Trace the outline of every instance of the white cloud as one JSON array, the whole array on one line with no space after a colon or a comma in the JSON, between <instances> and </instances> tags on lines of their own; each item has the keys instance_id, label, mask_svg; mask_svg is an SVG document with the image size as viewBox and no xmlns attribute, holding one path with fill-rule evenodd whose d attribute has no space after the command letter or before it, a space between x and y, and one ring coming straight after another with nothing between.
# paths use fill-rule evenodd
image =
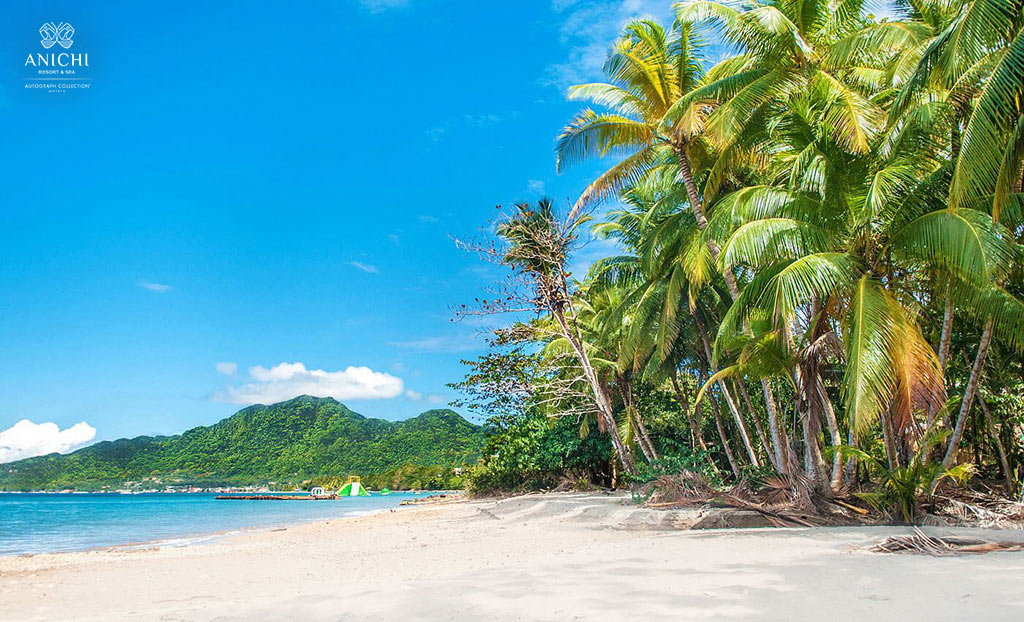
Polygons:
<instances>
[{"instance_id":1,"label":"white cloud","mask_svg":"<svg viewBox=\"0 0 1024 622\"><path fill-rule=\"evenodd\" d=\"M170 285L152 282L144 281L139 281L138 286L155 293L165 293L174 289Z\"/></svg>"},{"instance_id":2,"label":"white cloud","mask_svg":"<svg viewBox=\"0 0 1024 622\"><path fill-rule=\"evenodd\" d=\"M367 264L357 261L350 261L348 264L362 271L373 274L376 274L380 272L379 268L375 265Z\"/></svg>"},{"instance_id":3,"label":"white cloud","mask_svg":"<svg viewBox=\"0 0 1024 622\"><path fill-rule=\"evenodd\" d=\"M426 137L433 142L439 142L448 131L450 125L446 123L439 126L428 128L425 132Z\"/></svg>"},{"instance_id":4,"label":"white cloud","mask_svg":"<svg viewBox=\"0 0 1024 622\"><path fill-rule=\"evenodd\" d=\"M372 13L380 13L395 9L402 9L406 8L411 4L411 0L359 0L359 3L368 11Z\"/></svg>"},{"instance_id":5,"label":"white cloud","mask_svg":"<svg viewBox=\"0 0 1024 622\"><path fill-rule=\"evenodd\" d=\"M408 398L412 400L417 401L421 400L423 397L422 393L411 390L407 390L405 393Z\"/></svg>"},{"instance_id":6,"label":"white cloud","mask_svg":"<svg viewBox=\"0 0 1024 622\"><path fill-rule=\"evenodd\" d=\"M532 193L538 195L543 195L545 192L545 182L541 180L530 179L527 183L528 190Z\"/></svg>"},{"instance_id":7,"label":"white cloud","mask_svg":"<svg viewBox=\"0 0 1024 622\"><path fill-rule=\"evenodd\" d=\"M383 372L377 372L365 366L350 366L341 371L309 370L301 362L289 363L283 362L270 368L255 366L249 368L250 382L237 387L230 387L213 395L216 401L243 404L280 402L301 395L309 395L317 397L332 397L339 400L392 398L402 394L404 386L402 379Z\"/></svg>"},{"instance_id":8,"label":"white cloud","mask_svg":"<svg viewBox=\"0 0 1024 622\"><path fill-rule=\"evenodd\" d=\"M570 48L567 62L550 66L542 82L563 89L573 84L586 82L601 78L603 65L610 49L626 22L633 18L652 16L663 24L669 24L672 17L671 3L663 0L586 0L579 2L568 2L564 0L553 0L552 9L563 17L560 33L561 42Z\"/></svg>"},{"instance_id":9,"label":"white cloud","mask_svg":"<svg viewBox=\"0 0 1024 622\"><path fill-rule=\"evenodd\" d=\"M440 404L446 401L442 395L431 394L426 396L427 403L436 404Z\"/></svg>"},{"instance_id":10,"label":"white cloud","mask_svg":"<svg viewBox=\"0 0 1024 622\"><path fill-rule=\"evenodd\" d=\"M403 348L428 352L459 352L477 350L483 348L484 344L483 339L471 334L457 334L459 335L428 337L414 340L389 342L390 345Z\"/></svg>"},{"instance_id":11,"label":"white cloud","mask_svg":"<svg viewBox=\"0 0 1024 622\"><path fill-rule=\"evenodd\" d=\"M447 120L425 130L426 137L433 142L438 142L451 132L457 132L466 128L478 130L491 127L503 122L507 116L516 117L517 113L513 111L505 116L494 113L463 114L461 118L455 118Z\"/></svg>"},{"instance_id":12,"label":"white cloud","mask_svg":"<svg viewBox=\"0 0 1024 622\"><path fill-rule=\"evenodd\" d=\"M25 418L0 433L0 464L25 458L53 453L67 453L93 440L96 434L96 429L85 422L80 422L61 431L54 422L35 424Z\"/></svg>"},{"instance_id":13,"label":"white cloud","mask_svg":"<svg viewBox=\"0 0 1024 622\"><path fill-rule=\"evenodd\" d=\"M238 371L238 367L237 363L233 362L218 362L216 365L216 371L224 375L231 376L235 375Z\"/></svg>"},{"instance_id":14,"label":"white cloud","mask_svg":"<svg viewBox=\"0 0 1024 622\"><path fill-rule=\"evenodd\" d=\"M468 125L482 128L496 124L502 121L502 116L492 113L486 113L484 114L465 114L463 118Z\"/></svg>"}]
</instances>

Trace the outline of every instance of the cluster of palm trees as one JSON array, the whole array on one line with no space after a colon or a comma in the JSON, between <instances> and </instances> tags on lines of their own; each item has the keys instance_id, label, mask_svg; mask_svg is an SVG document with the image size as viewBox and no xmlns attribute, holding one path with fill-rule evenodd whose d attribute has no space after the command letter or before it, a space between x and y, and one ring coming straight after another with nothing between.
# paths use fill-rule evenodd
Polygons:
<instances>
[{"instance_id":1,"label":"cluster of palm trees","mask_svg":"<svg viewBox=\"0 0 1024 622\"><path fill-rule=\"evenodd\" d=\"M810 482L814 491L826 495L845 486L856 467L851 447L874 448L892 470L917 460L949 468L969 460L961 443L972 421L976 430L975 457L989 457L1013 487L1021 453L1021 418L978 399L1000 393L988 368L1020 369L1024 332L1024 304L1020 303L1024 232L1024 0L900 0L895 18L878 20L866 13L862 0L782 0L734 3L688 0L672 6L678 17L668 28L648 19L629 22L605 63L606 82L573 86L569 98L591 103L570 121L556 142L559 170L588 159L613 156L611 166L589 185L560 226L569 232L599 205L608 206L594 231L617 241L624 254L599 260L582 283L568 284L557 250L550 265L527 266L531 274L553 277L555 331L543 332L549 353L571 353L593 395L602 429L611 429L624 470L634 470L633 460L657 460L659 440L646 433L640 388L650 387L675 396L695 448L738 478L751 467ZM522 227L555 226L553 210L546 204L518 214L500 230L513 248L523 248ZM711 66L703 36L724 42L732 53Z\"/></svg>"}]
</instances>

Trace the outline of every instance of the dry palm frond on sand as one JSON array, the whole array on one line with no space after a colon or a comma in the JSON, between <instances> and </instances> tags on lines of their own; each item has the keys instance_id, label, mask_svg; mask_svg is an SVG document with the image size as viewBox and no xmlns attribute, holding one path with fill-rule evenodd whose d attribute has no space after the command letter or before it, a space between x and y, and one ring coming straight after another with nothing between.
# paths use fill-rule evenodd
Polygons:
<instances>
[{"instance_id":1,"label":"dry palm frond on sand","mask_svg":"<svg viewBox=\"0 0 1024 622\"><path fill-rule=\"evenodd\" d=\"M650 507L660 507L671 506L696 502L703 502L716 495L717 491L706 482L700 475L687 471L674 475L663 475L649 485L646 491L649 495L646 505Z\"/></svg>"},{"instance_id":2,"label":"dry palm frond on sand","mask_svg":"<svg viewBox=\"0 0 1024 622\"><path fill-rule=\"evenodd\" d=\"M832 515L827 516L818 511L812 503L805 482L796 482L796 486L781 478L774 478L764 482L760 489L755 491L745 479L726 491L719 491L711 486L698 474L683 470L680 474L662 476L647 485L644 493L649 495L646 507L663 508L698 505L754 511L763 514L769 522L779 527L810 527L831 524L848 524L850 520Z\"/></svg>"},{"instance_id":3,"label":"dry palm frond on sand","mask_svg":"<svg viewBox=\"0 0 1024 622\"><path fill-rule=\"evenodd\" d=\"M1024 551L1024 544L1012 542L1003 542L953 536L941 537L927 535L916 527L912 535L891 536L872 546L869 550L880 553L893 553L920 554L936 556L946 556L972 553L976 554L999 551Z\"/></svg>"},{"instance_id":4,"label":"dry palm frond on sand","mask_svg":"<svg viewBox=\"0 0 1024 622\"><path fill-rule=\"evenodd\" d=\"M938 514L957 523L989 528L1018 528L1024 526L1024 503L995 495L962 490L948 496L936 496Z\"/></svg>"}]
</instances>

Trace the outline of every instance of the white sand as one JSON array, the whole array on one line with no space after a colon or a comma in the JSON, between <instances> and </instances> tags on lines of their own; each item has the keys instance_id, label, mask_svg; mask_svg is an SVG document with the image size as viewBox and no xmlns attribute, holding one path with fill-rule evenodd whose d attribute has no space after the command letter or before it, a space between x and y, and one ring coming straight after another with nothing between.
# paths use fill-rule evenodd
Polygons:
<instances>
[{"instance_id":1,"label":"white sand","mask_svg":"<svg viewBox=\"0 0 1024 622\"><path fill-rule=\"evenodd\" d=\"M904 528L765 529L683 532L672 525L685 515L622 506L622 498L584 494L522 497L501 502L471 502L405 509L368 517L330 521L223 539L210 544L142 550L111 549L91 552L0 558L0 620L399 620L438 619L507 620L744 619L767 620L1024 620L1024 553L1008 552L946 558L871 554L862 548ZM1024 533L986 532L987 537L1024 541ZM961 533L965 530L931 529L929 533Z\"/></svg>"}]
</instances>

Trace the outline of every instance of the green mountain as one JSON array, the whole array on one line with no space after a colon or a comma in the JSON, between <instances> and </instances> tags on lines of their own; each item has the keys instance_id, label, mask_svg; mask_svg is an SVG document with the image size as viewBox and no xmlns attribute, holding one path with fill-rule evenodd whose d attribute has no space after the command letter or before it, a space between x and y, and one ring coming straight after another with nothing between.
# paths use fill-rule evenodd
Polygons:
<instances>
[{"instance_id":1,"label":"green mountain","mask_svg":"<svg viewBox=\"0 0 1024 622\"><path fill-rule=\"evenodd\" d=\"M250 406L211 426L196 427L176 436L142 437L101 442L66 455L52 454L0 465L0 490L87 489L156 477L163 483L243 484L268 482L297 482L312 478L383 474L405 465L460 465L476 462L481 452L482 430L451 410L430 410L408 420L393 422L361 416L334 399L302 396L278 404Z\"/></svg>"}]
</instances>

